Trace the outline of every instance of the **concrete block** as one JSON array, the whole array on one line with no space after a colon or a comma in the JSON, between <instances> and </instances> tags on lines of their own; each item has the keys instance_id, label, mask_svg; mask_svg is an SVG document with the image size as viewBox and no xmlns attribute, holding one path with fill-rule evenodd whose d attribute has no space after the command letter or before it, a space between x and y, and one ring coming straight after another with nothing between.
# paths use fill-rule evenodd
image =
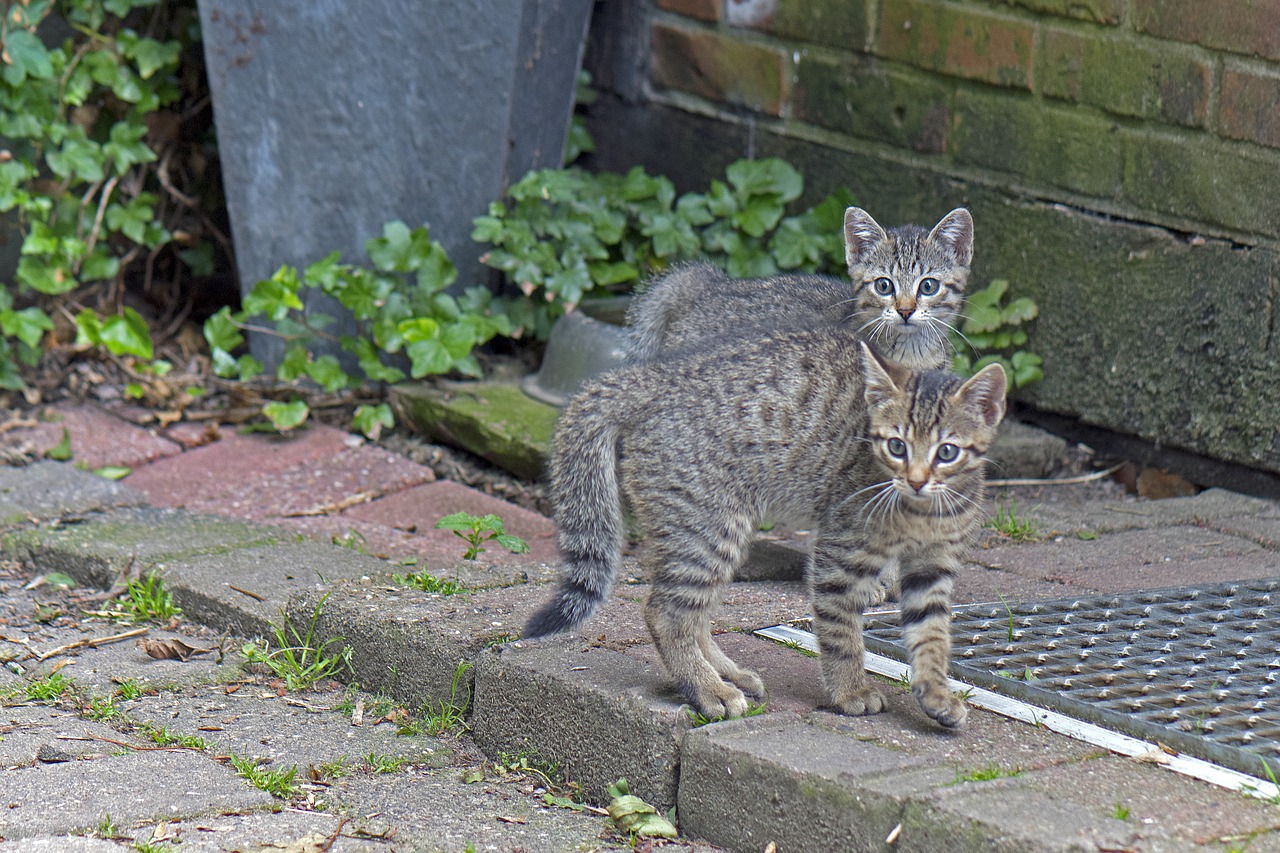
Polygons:
<instances>
[{"instance_id":1,"label":"concrete block","mask_svg":"<svg viewBox=\"0 0 1280 853\"><path fill-rule=\"evenodd\" d=\"M23 467L0 467L0 527L14 526L32 521L43 521L128 507L138 507L145 503L145 497L140 493L118 482L105 479L62 462L42 461Z\"/></svg>"},{"instance_id":2,"label":"concrete block","mask_svg":"<svg viewBox=\"0 0 1280 853\"><path fill-rule=\"evenodd\" d=\"M477 659L475 705L471 726L476 741L487 753L526 751L559 765L570 780L581 784L589 800L607 803L606 787L620 778L627 778L632 792L664 811L676 802L680 740L693 724L659 666L606 648L583 649L570 638L491 649Z\"/></svg>"}]
</instances>

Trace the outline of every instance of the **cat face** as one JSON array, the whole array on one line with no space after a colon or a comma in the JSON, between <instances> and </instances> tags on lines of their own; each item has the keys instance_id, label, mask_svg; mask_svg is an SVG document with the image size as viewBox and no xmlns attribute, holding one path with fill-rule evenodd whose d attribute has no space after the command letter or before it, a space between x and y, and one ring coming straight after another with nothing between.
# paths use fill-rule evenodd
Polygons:
<instances>
[{"instance_id":1,"label":"cat face","mask_svg":"<svg viewBox=\"0 0 1280 853\"><path fill-rule=\"evenodd\" d=\"M863 364L872 448L893 491L892 505L903 502L940 514L957 514L970 499L965 494L982 473L986 452L994 440L1005 411L1006 376L999 364L991 364L965 382L942 371L909 371L879 357L863 343Z\"/></svg>"},{"instance_id":2,"label":"cat face","mask_svg":"<svg viewBox=\"0 0 1280 853\"><path fill-rule=\"evenodd\" d=\"M972 256L973 225L971 215L964 209L953 210L928 232L917 226L905 226L886 232L864 210L850 206L845 215L846 260L855 292L852 302L855 324L867 339L899 357L936 346L945 346L948 329L954 327L963 302Z\"/></svg>"}]
</instances>

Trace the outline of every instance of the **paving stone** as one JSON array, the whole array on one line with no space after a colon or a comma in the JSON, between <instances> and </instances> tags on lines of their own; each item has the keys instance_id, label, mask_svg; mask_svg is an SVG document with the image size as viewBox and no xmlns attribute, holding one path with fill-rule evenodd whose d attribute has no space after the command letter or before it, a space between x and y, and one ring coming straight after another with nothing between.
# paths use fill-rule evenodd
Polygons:
<instances>
[{"instance_id":1,"label":"paving stone","mask_svg":"<svg viewBox=\"0 0 1280 853\"><path fill-rule=\"evenodd\" d=\"M220 439L207 445L137 469L128 478L129 485L145 493L151 502L160 506L181 507L196 501L243 489L248 484L273 477L293 467L325 460L348 448L348 434L328 426L316 425L287 436L251 435L223 432Z\"/></svg>"},{"instance_id":2,"label":"paving stone","mask_svg":"<svg viewBox=\"0 0 1280 853\"><path fill-rule=\"evenodd\" d=\"M146 743L131 735L123 734L103 724L85 720L63 709L40 704L31 704L0 708L0 732L4 733L0 745L0 764L10 773L16 768L29 768L41 760L47 763L52 755L59 754L62 761L88 760L105 757L121 749L110 741L119 741L141 745Z\"/></svg>"},{"instance_id":3,"label":"paving stone","mask_svg":"<svg viewBox=\"0 0 1280 853\"><path fill-rule=\"evenodd\" d=\"M218 629L249 637L270 636L269 623L282 624L282 616L291 595L306 590L319 590L338 580L389 577L395 567L384 561L330 545L311 542L288 542L158 562L155 569L165 578L176 603L190 618Z\"/></svg>"},{"instance_id":4,"label":"paving stone","mask_svg":"<svg viewBox=\"0 0 1280 853\"><path fill-rule=\"evenodd\" d=\"M41 455L60 444L65 430L70 439L72 460L92 470L108 465L132 468L182 452L181 446L158 435L154 432L121 419L94 405L59 405L54 409L56 419L40 421L35 427L13 429L0 437L3 446L16 447L28 442Z\"/></svg>"},{"instance_id":5,"label":"paving stone","mask_svg":"<svg viewBox=\"0 0 1280 853\"><path fill-rule=\"evenodd\" d=\"M343 815L287 809L286 810L243 814L213 814L194 820L179 820L167 822L164 829L166 835L175 839L176 850L182 853L226 853L230 851L255 851L261 853L274 850L323 851L330 853L391 853L405 848L398 832L385 840L355 836L359 832L386 832L387 821L364 820L362 815ZM150 841L156 828L154 824L132 832L135 845ZM0 853L8 853L1 846Z\"/></svg>"},{"instance_id":6,"label":"paving stone","mask_svg":"<svg viewBox=\"0 0 1280 853\"><path fill-rule=\"evenodd\" d=\"M28 563L39 572L62 571L81 584L106 588L123 572L151 567L163 561L279 542L290 535L280 530L214 516L205 516L167 509L142 508L120 510L107 515L91 517L80 523L48 526L14 531L0 538L0 554Z\"/></svg>"},{"instance_id":7,"label":"paving stone","mask_svg":"<svg viewBox=\"0 0 1280 853\"><path fill-rule=\"evenodd\" d=\"M584 652L573 639L509 646L480 655L476 664L475 707L471 722L473 737L487 753L528 751L559 765L569 779L582 785L589 800L608 802L607 787L620 778L627 778L632 793L665 810L675 803L680 740L692 724L680 697L674 693L660 667L603 647Z\"/></svg>"},{"instance_id":8,"label":"paving stone","mask_svg":"<svg viewBox=\"0 0 1280 853\"><path fill-rule=\"evenodd\" d=\"M141 506L145 499L142 494L118 482L105 479L62 462L42 461L23 467L0 467L0 526L10 526L31 521L40 521L104 511L110 509Z\"/></svg>"},{"instance_id":9,"label":"paving stone","mask_svg":"<svg viewBox=\"0 0 1280 853\"><path fill-rule=\"evenodd\" d=\"M233 770L190 751L155 750L8 771L0 775L0 801L9 805L0 816L0 834L9 839L93 830L107 814L119 825L126 826L136 821L186 817L211 812L271 807L273 798L237 777Z\"/></svg>"},{"instance_id":10,"label":"paving stone","mask_svg":"<svg viewBox=\"0 0 1280 853\"><path fill-rule=\"evenodd\" d=\"M1218 489L1209 489L1193 497L1149 501L1111 502L1093 502L1072 506L1037 503L1027 506L1026 512L1042 532L1055 531L1062 534L1072 534L1082 530L1094 533L1103 533L1191 524L1210 524L1216 522L1244 519L1280 520L1280 503Z\"/></svg>"},{"instance_id":11,"label":"paving stone","mask_svg":"<svg viewBox=\"0 0 1280 853\"><path fill-rule=\"evenodd\" d=\"M62 836L58 837L29 838L18 840L0 842L0 853L120 853L121 847L113 841L83 836Z\"/></svg>"}]
</instances>

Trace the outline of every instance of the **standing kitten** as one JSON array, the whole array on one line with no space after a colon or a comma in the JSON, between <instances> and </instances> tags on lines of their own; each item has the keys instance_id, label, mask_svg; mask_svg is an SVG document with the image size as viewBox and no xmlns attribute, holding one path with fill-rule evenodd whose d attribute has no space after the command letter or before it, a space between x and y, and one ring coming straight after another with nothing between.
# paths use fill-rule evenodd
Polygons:
<instances>
[{"instance_id":1,"label":"standing kitten","mask_svg":"<svg viewBox=\"0 0 1280 853\"><path fill-rule=\"evenodd\" d=\"M832 277L794 273L754 279L733 280L715 266L703 263L680 268L661 279L635 301L628 315L630 334L626 345L629 364L649 362L663 355L722 342L726 335L738 338L778 329L800 329L845 323L872 342L879 352L911 368L950 368L952 354L947 331L955 327L964 297L972 257L973 221L967 210L958 207L930 230L911 224L885 231L869 214L855 206L845 212L844 231L849 281Z\"/></svg>"},{"instance_id":2,"label":"standing kitten","mask_svg":"<svg viewBox=\"0 0 1280 853\"><path fill-rule=\"evenodd\" d=\"M831 327L752 339L676 359L614 371L586 386L561 416L552 463L552 489L565 574L553 598L530 619L524 637L533 638L571 629L586 620L607 595L618 569L624 532L620 492L624 493L643 533L641 562L653 581L644 616L659 654L681 693L706 717L737 716L748 710L744 693L762 696L760 677L730 660L711 638L709 619L721 591L741 565L756 524L765 517L813 523L816 536L807 571L828 703L844 714L876 713L885 705L863 669L862 612L879 597L881 572L900 575L902 624L913 672L913 692L926 713L947 727L961 724L966 708L945 686L950 652L950 596L954 575L983 514L985 452L994 439L1005 408L1005 373L993 364L966 381L940 371L912 371L880 358L845 328Z\"/></svg>"}]
</instances>

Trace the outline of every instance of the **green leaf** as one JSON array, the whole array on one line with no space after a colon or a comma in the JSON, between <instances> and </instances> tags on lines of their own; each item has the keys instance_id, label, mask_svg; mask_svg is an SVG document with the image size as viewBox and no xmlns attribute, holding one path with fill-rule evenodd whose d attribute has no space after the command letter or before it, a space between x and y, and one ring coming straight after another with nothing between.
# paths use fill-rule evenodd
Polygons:
<instances>
[{"instance_id":1,"label":"green leaf","mask_svg":"<svg viewBox=\"0 0 1280 853\"><path fill-rule=\"evenodd\" d=\"M307 374L310 355L306 347L300 344L295 344L287 348L277 368L277 377L282 381L291 382Z\"/></svg>"},{"instance_id":2,"label":"green leaf","mask_svg":"<svg viewBox=\"0 0 1280 853\"><path fill-rule=\"evenodd\" d=\"M1001 314L998 308L980 304L974 304L971 300L966 310L967 318L962 329L966 335L996 331L1001 325Z\"/></svg>"},{"instance_id":3,"label":"green leaf","mask_svg":"<svg viewBox=\"0 0 1280 853\"><path fill-rule=\"evenodd\" d=\"M797 170L788 163L778 158L768 158L761 160L739 160L729 166L726 171L726 176L738 195L740 201L754 196L767 194L776 195L783 204L799 197L803 190L803 178Z\"/></svg>"},{"instance_id":4,"label":"green leaf","mask_svg":"<svg viewBox=\"0 0 1280 853\"><path fill-rule=\"evenodd\" d=\"M64 426L60 442L56 445L46 450L44 454L45 457L56 461L68 461L72 459L73 453L71 443L71 439L69 431Z\"/></svg>"},{"instance_id":5,"label":"green leaf","mask_svg":"<svg viewBox=\"0 0 1280 853\"><path fill-rule=\"evenodd\" d=\"M1029 298L1024 297L1011 301L1003 310L1003 320L1009 324L1020 324L1031 320L1038 316L1038 308L1035 302Z\"/></svg>"},{"instance_id":6,"label":"green leaf","mask_svg":"<svg viewBox=\"0 0 1280 853\"><path fill-rule=\"evenodd\" d=\"M119 40L125 47L124 54L136 63L141 78L145 80L151 78L156 72L169 67L176 68L182 45L176 41L162 43L150 38L137 38L135 34L126 30L119 35Z\"/></svg>"},{"instance_id":7,"label":"green leaf","mask_svg":"<svg viewBox=\"0 0 1280 853\"><path fill-rule=\"evenodd\" d=\"M116 174L122 175L135 165L155 161L157 155L142 141L147 132L147 126L140 122L131 124L123 120L112 125L110 133L110 141L103 146L102 151L106 158L114 163Z\"/></svg>"},{"instance_id":8,"label":"green leaf","mask_svg":"<svg viewBox=\"0 0 1280 853\"><path fill-rule=\"evenodd\" d=\"M383 429L391 429L394 425L394 415L389 405L385 403L373 405L364 404L357 407L352 417L352 427L370 439L376 439Z\"/></svg>"},{"instance_id":9,"label":"green leaf","mask_svg":"<svg viewBox=\"0 0 1280 853\"><path fill-rule=\"evenodd\" d=\"M263 414L279 432L288 432L305 422L309 414L309 408L304 400L295 400L288 402L272 401L263 406Z\"/></svg>"},{"instance_id":10,"label":"green leaf","mask_svg":"<svg viewBox=\"0 0 1280 853\"><path fill-rule=\"evenodd\" d=\"M6 63L3 74L4 80L12 86L20 86L27 77L37 79L50 79L53 75L53 67L49 52L34 33L23 29L12 29L6 33L3 46Z\"/></svg>"},{"instance_id":11,"label":"green leaf","mask_svg":"<svg viewBox=\"0 0 1280 853\"><path fill-rule=\"evenodd\" d=\"M461 511L441 517L433 527L439 529L455 531L478 531L481 519Z\"/></svg>"},{"instance_id":12,"label":"green leaf","mask_svg":"<svg viewBox=\"0 0 1280 853\"><path fill-rule=\"evenodd\" d=\"M114 355L131 355L145 359L153 358L153 348L149 329L145 320L132 308L124 307L121 315L108 318L101 323L98 342Z\"/></svg>"},{"instance_id":13,"label":"green leaf","mask_svg":"<svg viewBox=\"0 0 1280 853\"><path fill-rule=\"evenodd\" d=\"M247 315L263 314L272 320L278 322L284 319L290 310L302 311L305 307L298 295L300 284L296 269L286 265L279 268L270 279L259 281L241 303Z\"/></svg>"},{"instance_id":14,"label":"green leaf","mask_svg":"<svg viewBox=\"0 0 1280 853\"><path fill-rule=\"evenodd\" d=\"M495 541L500 545L512 553L518 554L522 553L526 553L530 550L527 542L520 537L504 533L495 537Z\"/></svg>"},{"instance_id":15,"label":"green leaf","mask_svg":"<svg viewBox=\"0 0 1280 853\"><path fill-rule=\"evenodd\" d=\"M448 371L452 364L452 358L441 341L437 339L426 339L411 342L406 346L405 351L411 361L410 375L416 379L429 375L444 373Z\"/></svg>"},{"instance_id":16,"label":"green leaf","mask_svg":"<svg viewBox=\"0 0 1280 853\"><path fill-rule=\"evenodd\" d=\"M206 320L203 329L204 337L212 349L219 349L227 351L233 350L244 342L244 338L239 326L237 319L233 317L230 307L225 306Z\"/></svg>"},{"instance_id":17,"label":"green leaf","mask_svg":"<svg viewBox=\"0 0 1280 853\"><path fill-rule=\"evenodd\" d=\"M180 259L191 271L195 276L209 276L215 271L214 253L212 245L207 243L202 243L193 247L181 250L178 253Z\"/></svg>"},{"instance_id":18,"label":"green leaf","mask_svg":"<svg viewBox=\"0 0 1280 853\"><path fill-rule=\"evenodd\" d=\"M328 392L332 393L347 387L352 383L335 355L322 355L306 366L306 373L311 379L319 384Z\"/></svg>"},{"instance_id":19,"label":"green leaf","mask_svg":"<svg viewBox=\"0 0 1280 853\"><path fill-rule=\"evenodd\" d=\"M104 466L92 471L95 475L112 480L120 480L126 477L132 472L131 468L123 466Z\"/></svg>"},{"instance_id":20,"label":"green leaf","mask_svg":"<svg viewBox=\"0 0 1280 853\"><path fill-rule=\"evenodd\" d=\"M15 337L31 347L38 347L46 331L53 331L53 324L48 315L38 307L32 306L18 311L7 309L0 312L0 329L5 335Z\"/></svg>"}]
</instances>

